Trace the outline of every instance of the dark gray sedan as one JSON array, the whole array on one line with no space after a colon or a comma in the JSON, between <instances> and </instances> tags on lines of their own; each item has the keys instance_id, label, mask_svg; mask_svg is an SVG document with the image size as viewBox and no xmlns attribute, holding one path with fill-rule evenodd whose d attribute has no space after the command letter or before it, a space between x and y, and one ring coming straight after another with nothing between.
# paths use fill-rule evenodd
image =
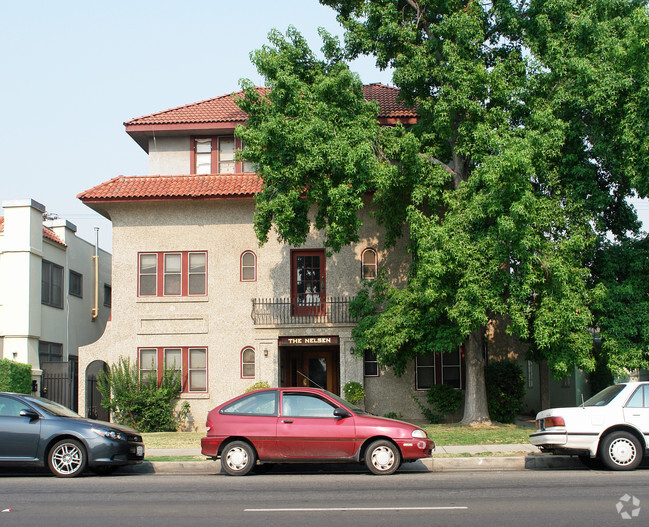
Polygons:
<instances>
[{"instance_id":1,"label":"dark gray sedan","mask_svg":"<svg viewBox=\"0 0 649 527\"><path fill-rule=\"evenodd\" d=\"M107 474L124 465L141 463L144 458L144 446L140 433L131 428L111 423L83 418L66 407L42 398L18 394L0 392L0 464L48 466L51 472L58 477L77 477L87 468L98 474Z\"/></svg>"}]
</instances>

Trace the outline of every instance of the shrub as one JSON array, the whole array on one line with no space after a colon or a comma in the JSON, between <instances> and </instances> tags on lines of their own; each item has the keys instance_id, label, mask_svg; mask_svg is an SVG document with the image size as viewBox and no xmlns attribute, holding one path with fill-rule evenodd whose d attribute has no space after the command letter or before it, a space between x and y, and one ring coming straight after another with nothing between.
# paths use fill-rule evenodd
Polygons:
<instances>
[{"instance_id":1,"label":"shrub","mask_svg":"<svg viewBox=\"0 0 649 527\"><path fill-rule=\"evenodd\" d=\"M383 415L383 417L384 417L397 420L401 420L403 419L403 415L399 412L399 413L392 411Z\"/></svg>"},{"instance_id":2,"label":"shrub","mask_svg":"<svg viewBox=\"0 0 649 527\"><path fill-rule=\"evenodd\" d=\"M413 393L412 398L416 402L425 418L432 424L437 424L441 422L444 417L454 413L461 407L462 401L462 392L447 384L434 385L427 391L426 396L427 401L433 408L426 407Z\"/></svg>"},{"instance_id":3,"label":"shrub","mask_svg":"<svg viewBox=\"0 0 649 527\"><path fill-rule=\"evenodd\" d=\"M513 423L517 415L522 411L525 392L525 382L522 370L518 363L508 360L490 362L485 369L485 377L488 408L491 419L503 423Z\"/></svg>"},{"instance_id":4,"label":"shrub","mask_svg":"<svg viewBox=\"0 0 649 527\"><path fill-rule=\"evenodd\" d=\"M182 403L179 411L175 410L175 402L182 388L180 376L176 370L164 369L159 386L155 374L150 374L146 379L141 379L137 365L132 365L129 359L121 357L118 362L109 367L109 371L100 373L98 381L98 388L102 396L102 405L112 413L116 422L133 427L143 432L176 431L183 425L189 413L190 407L186 401Z\"/></svg>"},{"instance_id":5,"label":"shrub","mask_svg":"<svg viewBox=\"0 0 649 527\"><path fill-rule=\"evenodd\" d=\"M363 400L365 396L364 388L359 382L353 381L348 381L343 388L345 395L345 399L352 404L356 404Z\"/></svg>"},{"instance_id":6,"label":"shrub","mask_svg":"<svg viewBox=\"0 0 649 527\"><path fill-rule=\"evenodd\" d=\"M31 393L32 369L30 364L26 364L13 361L9 359L0 359L0 391L28 394Z\"/></svg>"},{"instance_id":7,"label":"shrub","mask_svg":"<svg viewBox=\"0 0 649 527\"><path fill-rule=\"evenodd\" d=\"M264 381L259 381L253 384L245 390L245 393L261 389L270 388L270 384L268 382Z\"/></svg>"}]
</instances>

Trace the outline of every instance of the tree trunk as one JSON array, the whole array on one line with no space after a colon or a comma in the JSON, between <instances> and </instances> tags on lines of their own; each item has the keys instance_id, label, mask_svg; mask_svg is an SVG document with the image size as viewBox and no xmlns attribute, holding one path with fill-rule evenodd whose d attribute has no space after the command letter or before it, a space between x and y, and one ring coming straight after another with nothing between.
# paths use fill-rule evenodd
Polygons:
<instances>
[{"instance_id":1,"label":"tree trunk","mask_svg":"<svg viewBox=\"0 0 649 527\"><path fill-rule=\"evenodd\" d=\"M483 350L485 327L481 327L470 334L465 342L466 386L464 415L461 423L466 425L483 424L491 424L487 405L486 390L484 368L485 363Z\"/></svg>"},{"instance_id":2,"label":"tree trunk","mask_svg":"<svg viewBox=\"0 0 649 527\"><path fill-rule=\"evenodd\" d=\"M540 410L544 410L551 407L549 383L550 383L550 377L549 368L546 361L541 361L539 364L539 379L540 401L541 406Z\"/></svg>"}]
</instances>

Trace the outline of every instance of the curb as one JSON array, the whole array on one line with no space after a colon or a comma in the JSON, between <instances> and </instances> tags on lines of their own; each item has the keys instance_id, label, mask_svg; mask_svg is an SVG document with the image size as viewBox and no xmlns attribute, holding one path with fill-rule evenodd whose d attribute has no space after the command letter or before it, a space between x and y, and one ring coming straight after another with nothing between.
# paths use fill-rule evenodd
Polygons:
<instances>
[{"instance_id":1,"label":"curb","mask_svg":"<svg viewBox=\"0 0 649 527\"><path fill-rule=\"evenodd\" d=\"M585 468L577 457L545 454L537 455L502 457L469 457L447 458L428 458L405 464L398 471L406 473L446 472L457 471L503 471L526 470L541 470ZM180 474L193 475L210 474L214 475L221 473L221 465L219 460L213 461L207 459L203 461L173 462L144 462L140 464L121 467L115 474L153 474L157 475ZM303 472L366 473L365 466L358 464L290 464L278 465L277 472L288 473Z\"/></svg>"}]
</instances>

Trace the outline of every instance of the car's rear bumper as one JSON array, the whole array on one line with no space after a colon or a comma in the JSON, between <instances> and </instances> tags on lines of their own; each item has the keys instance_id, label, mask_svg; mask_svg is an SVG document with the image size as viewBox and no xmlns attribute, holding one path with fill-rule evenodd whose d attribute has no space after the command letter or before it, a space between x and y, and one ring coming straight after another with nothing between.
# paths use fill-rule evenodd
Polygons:
<instances>
[{"instance_id":1,"label":"car's rear bumper","mask_svg":"<svg viewBox=\"0 0 649 527\"><path fill-rule=\"evenodd\" d=\"M219 448L224 439L223 437L202 437L201 440L201 453L206 456L216 458L218 455Z\"/></svg>"},{"instance_id":2,"label":"car's rear bumper","mask_svg":"<svg viewBox=\"0 0 649 527\"><path fill-rule=\"evenodd\" d=\"M565 430L556 432L542 431L530 435L530 443L544 451L559 454L583 455L589 453L592 455L596 455L599 439L599 434L595 433L574 433L568 434Z\"/></svg>"}]
</instances>

